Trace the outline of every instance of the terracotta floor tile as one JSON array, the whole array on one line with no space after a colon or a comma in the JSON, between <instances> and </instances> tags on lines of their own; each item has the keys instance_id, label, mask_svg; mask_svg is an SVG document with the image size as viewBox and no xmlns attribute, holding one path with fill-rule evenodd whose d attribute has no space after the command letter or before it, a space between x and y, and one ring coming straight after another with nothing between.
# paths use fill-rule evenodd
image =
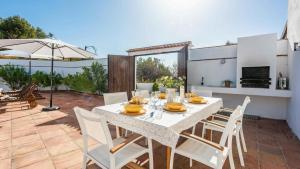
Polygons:
<instances>
[{"instance_id":1,"label":"terracotta floor tile","mask_svg":"<svg viewBox=\"0 0 300 169\"><path fill-rule=\"evenodd\" d=\"M39 135L37 134L32 134L34 135L29 135L25 136L12 139L12 144L13 146L29 143L39 141L41 140Z\"/></svg>"},{"instance_id":2,"label":"terracotta floor tile","mask_svg":"<svg viewBox=\"0 0 300 169\"><path fill-rule=\"evenodd\" d=\"M0 141L2 141L7 140L11 138L11 131L7 130L8 131L1 131L0 134Z\"/></svg>"},{"instance_id":3,"label":"terracotta floor tile","mask_svg":"<svg viewBox=\"0 0 300 169\"><path fill-rule=\"evenodd\" d=\"M8 158L10 158L11 154L11 149L9 148L3 148L5 149L0 149L0 160Z\"/></svg>"},{"instance_id":4,"label":"terracotta floor tile","mask_svg":"<svg viewBox=\"0 0 300 169\"><path fill-rule=\"evenodd\" d=\"M81 164L82 160L82 152L79 150L75 150L77 151L74 151L60 155L53 157L53 161L57 169L61 169L71 167L78 164Z\"/></svg>"},{"instance_id":5,"label":"terracotta floor tile","mask_svg":"<svg viewBox=\"0 0 300 169\"><path fill-rule=\"evenodd\" d=\"M31 135L37 134L35 128L33 128L29 130L27 129L23 130L19 129L21 130L16 130L12 132L12 137L13 139L26 136Z\"/></svg>"},{"instance_id":6,"label":"terracotta floor tile","mask_svg":"<svg viewBox=\"0 0 300 169\"><path fill-rule=\"evenodd\" d=\"M56 131L61 129L58 124L54 124L44 123L45 124L36 125L37 132L40 133L52 131Z\"/></svg>"},{"instance_id":7,"label":"terracotta floor tile","mask_svg":"<svg viewBox=\"0 0 300 169\"><path fill-rule=\"evenodd\" d=\"M6 159L0 160L0 169L11 169L12 167L11 166L12 162L11 164L11 159L9 158L10 159Z\"/></svg>"},{"instance_id":8,"label":"terracotta floor tile","mask_svg":"<svg viewBox=\"0 0 300 169\"><path fill-rule=\"evenodd\" d=\"M60 135L56 137L54 137L44 140L45 145L48 147L54 146L62 143L69 142L71 141L70 137L65 134L64 135Z\"/></svg>"},{"instance_id":9,"label":"terracotta floor tile","mask_svg":"<svg viewBox=\"0 0 300 169\"><path fill-rule=\"evenodd\" d=\"M40 135L44 141L45 140L55 137L58 137L62 135L66 135L66 133L61 129L59 129L55 131L51 131L40 133Z\"/></svg>"},{"instance_id":10,"label":"terracotta floor tile","mask_svg":"<svg viewBox=\"0 0 300 169\"><path fill-rule=\"evenodd\" d=\"M28 113L28 111L17 111L13 113L12 114L12 119L15 119L25 117L31 114Z\"/></svg>"},{"instance_id":11,"label":"terracotta floor tile","mask_svg":"<svg viewBox=\"0 0 300 169\"><path fill-rule=\"evenodd\" d=\"M11 139L6 140L0 141L0 149L2 149L7 148L11 146Z\"/></svg>"},{"instance_id":12,"label":"terracotta floor tile","mask_svg":"<svg viewBox=\"0 0 300 169\"><path fill-rule=\"evenodd\" d=\"M49 152L51 156L54 156L65 153L72 151L73 151L80 148L79 146L70 141L66 142L50 146L46 146L46 147Z\"/></svg>"},{"instance_id":13,"label":"terracotta floor tile","mask_svg":"<svg viewBox=\"0 0 300 169\"><path fill-rule=\"evenodd\" d=\"M54 92L55 104L62 107L59 111L47 112L41 112L42 106L50 104L48 99L38 101L40 105L33 109L14 112L10 112L0 113L0 151L0 169L10 169L11 165L15 169L19 167L32 169L36 168L40 169L65 168L74 169L81 168L82 154L81 150L83 141L80 132L77 120L73 110L73 106L80 106L89 110L96 106L103 105L103 98L99 96L69 92ZM244 119L244 130L248 152L243 154L246 166L241 168L236 148L235 141L233 141L233 152L236 169L299 169L300 163L300 142L291 131L285 121L279 120L262 119L258 120ZM153 140L154 157L155 169L165 168L166 155L166 148ZM182 169L189 168L189 159L181 156L175 156L175 164L174 169ZM194 162L192 169L207 169L208 167L198 162ZM201 135L202 125L197 125L197 130L196 134ZM218 141L221 135L214 133L213 137L214 141ZM99 167L90 162L89 169L99 169ZM115 129L114 126L110 126L109 128L114 138ZM92 146L98 143L90 138L89 145ZM227 159L223 169L230 169L229 164ZM66 102L65 98L69 98L72 102ZM48 92L44 96L49 97ZM10 119L13 115L13 120ZM121 169L128 169L124 167Z\"/></svg>"},{"instance_id":14,"label":"terracotta floor tile","mask_svg":"<svg viewBox=\"0 0 300 169\"><path fill-rule=\"evenodd\" d=\"M31 152L43 149L45 149L45 147L42 141L36 141L34 142L27 143L25 144L17 145L12 147L12 155L15 156L20 155Z\"/></svg>"},{"instance_id":15,"label":"terracotta floor tile","mask_svg":"<svg viewBox=\"0 0 300 169\"><path fill-rule=\"evenodd\" d=\"M12 132L15 132L21 130L35 130L36 129L35 124L31 123L31 124L22 125L18 126L12 126Z\"/></svg>"},{"instance_id":16,"label":"terracotta floor tile","mask_svg":"<svg viewBox=\"0 0 300 169\"><path fill-rule=\"evenodd\" d=\"M55 169L55 168L52 161L49 159L41 161L31 164L31 165L24 166L26 167L22 167L19 169Z\"/></svg>"},{"instance_id":17,"label":"terracotta floor tile","mask_svg":"<svg viewBox=\"0 0 300 169\"><path fill-rule=\"evenodd\" d=\"M13 166L16 168L24 167L25 166L36 163L37 162L45 160L49 157L48 153L46 149L41 149L43 150L38 150L33 152L27 153L19 156L13 157Z\"/></svg>"}]
</instances>

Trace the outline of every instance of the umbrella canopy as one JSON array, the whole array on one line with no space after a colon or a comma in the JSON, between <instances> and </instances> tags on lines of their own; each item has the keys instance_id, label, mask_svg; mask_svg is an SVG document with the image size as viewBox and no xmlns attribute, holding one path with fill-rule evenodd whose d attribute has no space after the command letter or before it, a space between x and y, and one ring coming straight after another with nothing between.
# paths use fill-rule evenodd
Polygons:
<instances>
[{"instance_id":1,"label":"umbrella canopy","mask_svg":"<svg viewBox=\"0 0 300 169\"><path fill-rule=\"evenodd\" d=\"M36 59L37 58L42 59L52 59L52 57L55 59L76 58L92 58L96 55L95 54L84 50L80 48L64 42L59 40L51 39L0 39L0 48L4 48L28 53L30 55L34 55ZM53 54L52 56L52 52L54 52Z\"/></svg>"},{"instance_id":2,"label":"umbrella canopy","mask_svg":"<svg viewBox=\"0 0 300 169\"><path fill-rule=\"evenodd\" d=\"M61 60L68 58L86 58L84 59L92 58L96 55L92 53L84 50L80 48L61 41L60 40L50 39L0 39L0 49L8 49L25 52L26 52L31 60L31 58L46 59L51 59L51 81L50 102L49 107L42 109L46 111L56 110L60 108L52 105L53 85L52 81L53 79L53 63L54 59L63 59Z\"/></svg>"}]
</instances>

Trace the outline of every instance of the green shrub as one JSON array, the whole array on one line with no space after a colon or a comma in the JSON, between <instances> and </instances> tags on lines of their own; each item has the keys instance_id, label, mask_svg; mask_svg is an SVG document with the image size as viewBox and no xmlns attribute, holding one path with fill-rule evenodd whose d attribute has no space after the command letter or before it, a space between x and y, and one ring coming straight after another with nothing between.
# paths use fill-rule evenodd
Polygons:
<instances>
[{"instance_id":1,"label":"green shrub","mask_svg":"<svg viewBox=\"0 0 300 169\"><path fill-rule=\"evenodd\" d=\"M30 75L29 77L29 75L23 67L16 66L14 65L8 64L6 65L0 66L0 76L12 90L20 89L26 85L28 83Z\"/></svg>"},{"instance_id":2,"label":"green shrub","mask_svg":"<svg viewBox=\"0 0 300 169\"><path fill-rule=\"evenodd\" d=\"M33 82L39 86L42 87L46 87L50 86L50 79L48 74L42 71L37 71L33 74L32 75L32 82Z\"/></svg>"},{"instance_id":3,"label":"green shrub","mask_svg":"<svg viewBox=\"0 0 300 169\"><path fill-rule=\"evenodd\" d=\"M152 91L154 92L155 91L159 91L159 84L155 82L152 87Z\"/></svg>"},{"instance_id":4,"label":"green shrub","mask_svg":"<svg viewBox=\"0 0 300 169\"><path fill-rule=\"evenodd\" d=\"M66 77L65 78L63 83L68 86L73 90L84 92L101 94L106 91L107 85L107 75L103 65L97 62L93 62L91 66L92 67L83 67L83 72L81 73L77 73L74 75L70 75L70 74Z\"/></svg>"},{"instance_id":5,"label":"green shrub","mask_svg":"<svg viewBox=\"0 0 300 169\"><path fill-rule=\"evenodd\" d=\"M51 86L51 77L50 77L51 75L46 73L46 72L41 71L37 71L33 74L32 75L32 81L38 85L38 86L43 87L47 87ZM58 85L62 84L63 78L60 73L53 72L53 86L56 91L58 87Z\"/></svg>"},{"instance_id":6,"label":"green shrub","mask_svg":"<svg viewBox=\"0 0 300 169\"><path fill-rule=\"evenodd\" d=\"M74 75L70 75L70 74L64 78L63 83L71 89L77 91L91 93L95 93L93 86L89 79L84 75L81 73L77 73Z\"/></svg>"}]
</instances>

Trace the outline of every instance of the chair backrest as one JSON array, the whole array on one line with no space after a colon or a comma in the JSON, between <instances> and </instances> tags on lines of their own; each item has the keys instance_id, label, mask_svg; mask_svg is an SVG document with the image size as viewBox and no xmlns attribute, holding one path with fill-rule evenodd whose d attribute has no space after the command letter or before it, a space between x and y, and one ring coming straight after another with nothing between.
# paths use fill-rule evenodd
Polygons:
<instances>
[{"instance_id":1,"label":"chair backrest","mask_svg":"<svg viewBox=\"0 0 300 169\"><path fill-rule=\"evenodd\" d=\"M74 107L74 111L75 113L80 126L81 132L83 136L84 144L84 150L87 150L88 146L87 148L88 137L90 137L103 144L107 144L109 148L113 147L111 136L109 130L105 117L100 115L96 114L93 112L83 109L79 107Z\"/></svg>"},{"instance_id":2,"label":"chair backrest","mask_svg":"<svg viewBox=\"0 0 300 169\"><path fill-rule=\"evenodd\" d=\"M132 91L132 96L137 96L145 98L150 98L150 95L148 90L135 90L137 91Z\"/></svg>"},{"instance_id":3,"label":"chair backrest","mask_svg":"<svg viewBox=\"0 0 300 169\"><path fill-rule=\"evenodd\" d=\"M192 89L192 93L194 93L200 96L207 97L212 97L212 91L206 90L202 90Z\"/></svg>"},{"instance_id":4,"label":"chair backrest","mask_svg":"<svg viewBox=\"0 0 300 169\"><path fill-rule=\"evenodd\" d=\"M241 107L241 111L244 115L245 110L247 106L251 101L250 97L248 96L246 96L243 103Z\"/></svg>"},{"instance_id":5,"label":"chair backrest","mask_svg":"<svg viewBox=\"0 0 300 169\"><path fill-rule=\"evenodd\" d=\"M117 103L128 102L128 99L127 92L118 92L114 93L105 93L103 94L104 100L105 105L115 104Z\"/></svg>"},{"instance_id":6,"label":"chair backrest","mask_svg":"<svg viewBox=\"0 0 300 169\"><path fill-rule=\"evenodd\" d=\"M223 133L221 137L220 144L221 146L225 146L227 140L228 140L227 144L231 149L232 140L232 136L237 122L243 115L241 111L241 106L238 106L233 112L230 116L228 121L226 125Z\"/></svg>"}]
</instances>

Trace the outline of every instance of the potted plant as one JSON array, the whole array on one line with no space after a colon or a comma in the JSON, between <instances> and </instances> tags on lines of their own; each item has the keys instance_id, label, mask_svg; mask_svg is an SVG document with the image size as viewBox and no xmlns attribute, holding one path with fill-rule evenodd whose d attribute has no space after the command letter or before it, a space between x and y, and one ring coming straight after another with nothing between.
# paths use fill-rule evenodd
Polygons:
<instances>
[{"instance_id":1,"label":"potted plant","mask_svg":"<svg viewBox=\"0 0 300 169\"><path fill-rule=\"evenodd\" d=\"M175 97L176 91L177 91L179 87L184 85L184 77L176 77L168 76L164 76L157 80L157 82L159 85L160 86L166 88L166 94L167 102L173 102L173 98Z\"/></svg>"},{"instance_id":2,"label":"potted plant","mask_svg":"<svg viewBox=\"0 0 300 169\"><path fill-rule=\"evenodd\" d=\"M231 86L232 81L230 80L226 80L224 81L225 87L230 88Z\"/></svg>"}]
</instances>

